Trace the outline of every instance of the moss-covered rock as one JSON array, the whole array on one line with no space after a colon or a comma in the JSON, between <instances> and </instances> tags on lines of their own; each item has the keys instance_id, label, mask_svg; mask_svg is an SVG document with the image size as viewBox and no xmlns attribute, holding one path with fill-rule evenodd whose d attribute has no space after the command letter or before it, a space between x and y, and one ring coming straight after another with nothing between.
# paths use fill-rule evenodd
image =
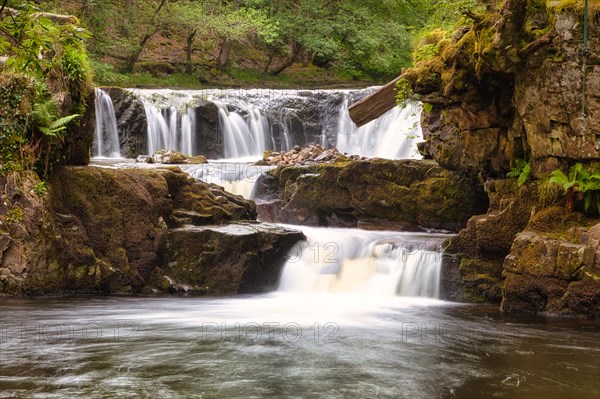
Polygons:
<instances>
[{"instance_id":1,"label":"moss-covered rock","mask_svg":"<svg viewBox=\"0 0 600 399\"><path fill-rule=\"evenodd\" d=\"M183 226L221 225L234 221L251 221L256 218L255 203L226 192L221 187L196 181L176 167L160 169L114 169L94 167L64 167L57 171L50 181L48 193L33 171L0 176L0 183L7 189L0 210L0 293L15 295L33 295L75 293L143 292L169 290L172 284L166 284L163 270L173 259L187 253L190 258L213 259L220 264L201 263L204 269L216 268L223 273L234 273L233 269L248 268L240 279L228 282L221 289L212 283L212 293L229 293L264 289L276 279L283 255L289 246L302 238L301 233L265 228L255 224L248 228L254 233L210 237L213 243L223 244L204 254L193 252L206 243L193 241L205 237L193 234L180 241L181 235L169 233L174 230L184 231ZM252 263L249 253L255 243L261 244L254 248L259 263ZM241 289L234 284L245 284ZM243 258L245 262L235 263Z\"/></svg>"},{"instance_id":2,"label":"moss-covered rock","mask_svg":"<svg viewBox=\"0 0 600 399\"><path fill-rule=\"evenodd\" d=\"M304 167L288 167L275 169L268 183L280 190L278 207L271 207L266 217L274 221L319 225L340 225L349 226L365 223L415 227L457 230L464 226L470 216L485 209L487 202L479 185L471 179L441 168L433 161L424 161L371 159L360 161L347 161Z\"/></svg>"},{"instance_id":3,"label":"moss-covered rock","mask_svg":"<svg viewBox=\"0 0 600 399\"><path fill-rule=\"evenodd\" d=\"M600 318L600 264L595 262L595 248L581 242L577 235L570 235L569 239L559 238L525 230L517 236L510 253L504 264L504 274L506 278L504 282L502 306L503 311L554 314Z\"/></svg>"},{"instance_id":4,"label":"moss-covered rock","mask_svg":"<svg viewBox=\"0 0 600 399\"><path fill-rule=\"evenodd\" d=\"M435 34L426 46L435 46L436 51L425 58L418 58L415 67L407 69L402 76L421 100L431 105L422 115L423 134L426 141L422 151L438 161L443 167L498 177L506 172L517 159L529 159L532 163L533 176L541 176L574 160L591 161L600 157L600 134L599 67L596 55L600 49L599 23L590 23L588 42L590 57L582 58L582 14L580 2L552 2L508 1L473 22L471 26L461 27L452 34ZM597 19L597 13L592 13L591 20Z\"/></svg>"},{"instance_id":5,"label":"moss-covered rock","mask_svg":"<svg viewBox=\"0 0 600 399\"><path fill-rule=\"evenodd\" d=\"M444 256L455 259L444 266L460 270L461 282L454 293L449 293L449 297L457 297L463 300L479 302L484 301L499 303L501 299L501 291L503 284L502 274L504 259L510 252L513 241L518 233L524 230L527 226L533 210L538 206L538 189L536 184L529 184L518 186L515 179L505 179L501 180L491 180L486 183L485 188L489 198L489 208L486 214L474 216L468 221L467 226L449 241Z\"/></svg>"},{"instance_id":6,"label":"moss-covered rock","mask_svg":"<svg viewBox=\"0 0 600 399\"><path fill-rule=\"evenodd\" d=\"M263 292L274 288L289 250L295 243L304 238L301 232L273 225L244 223L246 224L230 224L223 226L189 226L170 230L168 234L166 258L170 260L162 270L170 283L167 290L210 295L229 295L254 292Z\"/></svg>"}]
</instances>

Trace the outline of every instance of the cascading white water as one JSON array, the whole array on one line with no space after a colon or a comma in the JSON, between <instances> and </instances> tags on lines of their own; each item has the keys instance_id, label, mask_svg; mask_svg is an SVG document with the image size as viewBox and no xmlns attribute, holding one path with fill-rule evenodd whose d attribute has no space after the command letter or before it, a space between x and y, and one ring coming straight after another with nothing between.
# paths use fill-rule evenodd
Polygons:
<instances>
[{"instance_id":1,"label":"cascading white water","mask_svg":"<svg viewBox=\"0 0 600 399\"><path fill-rule=\"evenodd\" d=\"M265 150L287 151L297 144L319 142L326 147L333 145L343 152L356 155L397 159L420 157L415 144L423 138L419 124L421 108L419 103L411 102L404 108L394 108L376 120L360 128L356 127L349 117L348 110L349 99L359 97L373 90L367 89L362 91L326 90L305 91L291 90L207 90L185 91L161 90L142 90L132 89L131 94L137 97L144 107L147 124L147 153L151 154L158 149L172 149L194 156L196 151L201 151L202 143L196 143L195 138L199 133L196 124L196 106L202 102L212 102L218 106L219 129L223 142L223 155L225 159L259 159Z\"/></svg>"},{"instance_id":2,"label":"cascading white water","mask_svg":"<svg viewBox=\"0 0 600 399\"><path fill-rule=\"evenodd\" d=\"M110 95L97 87L95 90L95 111L96 117L95 136L92 151L93 157L112 158L121 158L117 124L114 107Z\"/></svg>"},{"instance_id":3,"label":"cascading white water","mask_svg":"<svg viewBox=\"0 0 600 399\"><path fill-rule=\"evenodd\" d=\"M240 195L247 199L253 199L256 183L260 176L270 168L269 166L259 166L248 163L238 163L212 162L207 164L191 165L180 165L181 169L188 173L193 177L208 183L213 183L224 187L226 191L238 195Z\"/></svg>"},{"instance_id":4,"label":"cascading white water","mask_svg":"<svg viewBox=\"0 0 600 399\"><path fill-rule=\"evenodd\" d=\"M309 240L297 244L289 253L289 258L283 270L278 290L285 292L342 293L358 293L387 296L417 296L439 298L441 263L441 241L448 236L443 235L393 232L369 231L355 229L311 228L299 226L292 226L302 230Z\"/></svg>"},{"instance_id":5,"label":"cascading white water","mask_svg":"<svg viewBox=\"0 0 600 399\"><path fill-rule=\"evenodd\" d=\"M342 152L364 156L397 159L422 159L415 145L422 140L422 133L420 125L420 120L422 105L417 102L408 102L404 108L395 107L380 117L359 128L354 123L350 118L348 111L348 99L346 99L339 114L337 144L337 148Z\"/></svg>"},{"instance_id":6,"label":"cascading white water","mask_svg":"<svg viewBox=\"0 0 600 399\"><path fill-rule=\"evenodd\" d=\"M140 99L144 107L147 124L147 150L148 154L152 154L156 151L162 149L179 151L188 155L193 155L194 136L196 129L195 113L191 96L183 95L161 98L158 100L152 96L152 92L140 91Z\"/></svg>"},{"instance_id":7,"label":"cascading white water","mask_svg":"<svg viewBox=\"0 0 600 399\"><path fill-rule=\"evenodd\" d=\"M219 107L219 121L224 144L224 157L230 159L253 158L261 158L264 151L267 149L266 144L270 131L268 119L259 108L250 104L243 102L238 103L236 106L246 114L245 118L238 113L228 109L227 104L220 101L212 101Z\"/></svg>"}]
</instances>

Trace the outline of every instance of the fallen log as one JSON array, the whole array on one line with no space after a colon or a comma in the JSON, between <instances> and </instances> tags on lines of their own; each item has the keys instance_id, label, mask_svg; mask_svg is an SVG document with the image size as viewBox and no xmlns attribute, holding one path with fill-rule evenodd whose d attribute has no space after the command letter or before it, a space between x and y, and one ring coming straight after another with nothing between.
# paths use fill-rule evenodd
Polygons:
<instances>
[{"instance_id":1,"label":"fallen log","mask_svg":"<svg viewBox=\"0 0 600 399\"><path fill-rule=\"evenodd\" d=\"M362 126L379 117L396 106L396 92L395 84L401 78L397 76L397 78L383 86L379 89L349 107L349 115L350 117L358 127Z\"/></svg>"}]
</instances>

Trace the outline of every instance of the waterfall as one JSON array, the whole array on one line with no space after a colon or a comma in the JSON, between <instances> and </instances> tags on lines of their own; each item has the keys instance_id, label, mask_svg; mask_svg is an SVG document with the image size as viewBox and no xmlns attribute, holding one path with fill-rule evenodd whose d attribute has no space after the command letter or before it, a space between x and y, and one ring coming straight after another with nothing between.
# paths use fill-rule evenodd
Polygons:
<instances>
[{"instance_id":1,"label":"waterfall","mask_svg":"<svg viewBox=\"0 0 600 399\"><path fill-rule=\"evenodd\" d=\"M191 165L180 165L181 169L190 174L193 178L201 180L208 183L213 183L223 187L227 191L234 194L242 196L247 199L254 199L255 186L260 176L270 168L269 166L260 166L249 163L242 163L212 162L207 164Z\"/></svg>"},{"instance_id":2,"label":"waterfall","mask_svg":"<svg viewBox=\"0 0 600 399\"><path fill-rule=\"evenodd\" d=\"M350 118L348 111L348 99L346 99L339 114L337 142L337 148L342 152L364 156L397 159L422 159L417 149L416 144L423 139L420 124L420 119L422 107L420 103L414 102L408 102L404 108L395 107L380 117L359 128L354 123Z\"/></svg>"},{"instance_id":3,"label":"waterfall","mask_svg":"<svg viewBox=\"0 0 600 399\"><path fill-rule=\"evenodd\" d=\"M96 87L95 92L95 112L96 118L95 135L92 150L93 157L117 158L121 158L117 124L114 107L111 98L108 93Z\"/></svg>"},{"instance_id":4,"label":"waterfall","mask_svg":"<svg viewBox=\"0 0 600 399\"><path fill-rule=\"evenodd\" d=\"M224 144L224 157L228 159L253 158L261 158L263 153L267 149L266 142L270 131L268 119L259 108L250 104L243 102L236 104L238 111L230 111L225 103L218 101L213 101L219 107L219 122ZM240 112L247 116L243 117Z\"/></svg>"},{"instance_id":5,"label":"waterfall","mask_svg":"<svg viewBox=\"0 0 600 399\"><path fill-rule=\"evenodd\" d=\"M286 151L297 145L303 146L317 142L326 147L336 146L340 151L354 155L398 159L420 157L415 144L422 139L420 120L421 105L413 101L404 108L394 108L379 118L360 128L356 127L349 117L348 106L350 101L359 99L373 90L373 88L357 90L193 90L176 91L163 89L159 90L127 89L137 104L143 107L145 118L136 118L136 108L118 110L122 137L133 138L139 137L139 119L145 120L147 129L145 140L134 139L135 147L127 146L122 147L129 157L135 157L142 151L151 154L159 149L172 149L191 155L208 155L215 159L260 159L265 150ZM102 154L107 155L105 141L98 140L98 147L103 149ZM107 111L97 108L98 118L102 121ZM117 126L113 118L112 126Z\"/></svg>"},{"instance_id":6,"label":"waterfall","mask_svg":"<svg viewBox=\"0 0 600 399\"><path fill-rule=\"evenodd\" d=\"M312 228L300 226L292 226L302 230L309 240L297 244L290 252L281 277L278 290L285 292L358 293L387 296L416 296L438 298L439 294L441 266L441 244L447 236L437 234L367 231L354 229Z\"/></svg>"},{"instance_id":7,"label":"waterfall","mask_svg":"<svg viewBox=\"0 0 600 399\"><path fill-rule=\"evenodd\" d=\"M195 113L191 96L186 95L184 92L178 92L177 95L165 97L159 95L153 96L151 91L140 91L140 100L144 107L147 124L147 153L152 154L156 151L162 149L179 151L188 155L195 155L193 150L194 142L194 137L196 130L196 120ZM161 91L162 94L170 91Z\"/></svg>"}]
</instances>

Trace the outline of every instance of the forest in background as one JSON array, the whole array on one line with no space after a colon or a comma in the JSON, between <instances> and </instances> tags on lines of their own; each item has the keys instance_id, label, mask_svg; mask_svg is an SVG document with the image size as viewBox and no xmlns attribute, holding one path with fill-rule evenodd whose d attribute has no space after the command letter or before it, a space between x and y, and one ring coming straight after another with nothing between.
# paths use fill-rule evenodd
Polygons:
<instances>
[{"instance_id":1,"label":"forest in background","mask_svg":"<svg viewBox=\"0 0 600 399\"><path fill-rule=\"evenodd\" d=\"M263 83L284 87L309 87L339 85L362 85L390 80L413 63L413 48L426 31L453 26L481 4L476 0L274 0L52 0L34 2L36 7L43 11L75 15L92 34L87 46L96 82L101 85L192 87L200 85L250 85ZM19 9L23 1L11 0L8 4Z\"/></svg>"}]
</instances>

